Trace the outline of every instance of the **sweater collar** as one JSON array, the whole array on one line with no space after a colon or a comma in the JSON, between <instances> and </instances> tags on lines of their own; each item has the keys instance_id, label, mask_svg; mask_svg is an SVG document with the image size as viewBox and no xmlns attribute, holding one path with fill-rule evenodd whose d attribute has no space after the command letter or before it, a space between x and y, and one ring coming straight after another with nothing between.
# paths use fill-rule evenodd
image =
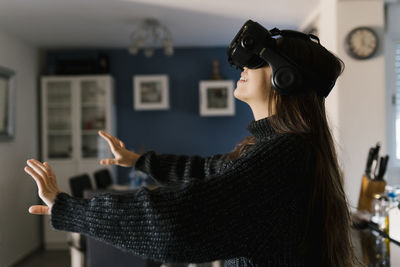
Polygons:
<instances>
[{"instance_id":1,"label":"sweater collar","mask_svg":"<svg viewBox=\"0 0 400 267\"><path fill-rule=\"evenodd\" d=\"M274 134L275 134L275 132L271 125L270 120L271 117L267 117L259 120L254 120L248 124L247 128L252 135L257 139L261 139L269 137Z\"/></svg>"}]
</instances>

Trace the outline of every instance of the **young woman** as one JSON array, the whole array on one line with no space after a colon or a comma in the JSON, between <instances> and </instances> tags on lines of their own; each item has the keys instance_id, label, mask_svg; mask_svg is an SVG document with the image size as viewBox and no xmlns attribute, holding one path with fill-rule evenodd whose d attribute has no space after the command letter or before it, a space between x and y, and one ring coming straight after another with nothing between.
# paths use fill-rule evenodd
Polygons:
<instances>
[{"instance_id":1,"label":"young woman","mask_svg":"<svg viewBox=\"0 0 400 267\"><path fill-rule=\"evenodd\" d=\"M325 98L317 94L312 86L306 86L293 95L279 95L271 84L271 67L267 65L256 69L244 68L234 93L236 98L247 103L254 114L254 120L246 126L252 135L240 142L231 153L205 157L163 154L158 156L153 150L139 155L125 149L123 142L104 132L99 133L108 143L116 158L102 160L101 165L114 164L128 167L132 166L151 175L162 185L156 189L141 188L136 192L123 195L104 194L88 199L78 199L60 191L56 183L55 175L48 164L31 159L27 161L28 165L25 169L35 180L39 189L39 195L47 206L32 206L29 210L32 214L51 214L51 224L56 229L85 234L141 256L165 262L188 262L195 263L225 260L225 266L354 266L355 262L350 237L350 222L349 211L343 185L343 177L339 167L333 141L325 113ZM277 40L277 48L301 66L312 70L327 81L335 81L343 70L343 62L317 43L298 38L282 37Z\"/></svg>"}]
</instances>

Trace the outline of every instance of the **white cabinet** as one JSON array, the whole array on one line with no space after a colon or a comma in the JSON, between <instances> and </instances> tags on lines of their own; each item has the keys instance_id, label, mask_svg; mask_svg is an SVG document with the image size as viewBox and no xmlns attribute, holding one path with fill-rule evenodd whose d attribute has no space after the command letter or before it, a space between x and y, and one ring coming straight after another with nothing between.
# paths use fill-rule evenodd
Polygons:
<instances>
[{"instance_id":1,"label":"white cabinet","mask_svg":"<svg viewBox=\"0 0 400 267\"><path fill-rule=\"evenodd\" d=\"M98 135L98 130L103 130L115 135L115 127L116 123L113 86L113 78L108 75L95 75L93 76L46 76L41 78L41 112L42 120L41 142L42 146L41 157L42 161L47 161L52 167L56 175L59 186L62 191L70 193L68 178L79 174L88 173L91 177L93 186L95 186L92 175L94 171L103 168L99 163L100 158L113 157L107 143ZM47 217L44 220L44 240L47 248L66 247L66 233L52 230ZM115 176L115 169L110 169Z\"/></svg>"}]
</instances>

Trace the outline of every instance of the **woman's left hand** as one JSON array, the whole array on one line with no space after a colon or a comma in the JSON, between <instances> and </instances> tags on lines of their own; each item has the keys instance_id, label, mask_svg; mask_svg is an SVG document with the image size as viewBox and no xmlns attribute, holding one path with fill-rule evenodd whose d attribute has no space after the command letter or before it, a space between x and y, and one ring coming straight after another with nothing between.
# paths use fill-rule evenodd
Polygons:
<instances>
[{"instance_id":1,"label":"woman's left hand","mask_svg":"<svg viewBox=\"0 0 400 267\"><path fill-rule=\"evenodd\" d=\"M30 207L28 211L32 214L50 215L52 206L53 206L57 194L61 192L56 182L56 177L50 166L47 162L42 163L34 159L27 160L28 165L24 169L36 182L38 188L38 192L39 196L44 202L48 206L40 205L35 205Z\"/></svg>"}]
</instances>

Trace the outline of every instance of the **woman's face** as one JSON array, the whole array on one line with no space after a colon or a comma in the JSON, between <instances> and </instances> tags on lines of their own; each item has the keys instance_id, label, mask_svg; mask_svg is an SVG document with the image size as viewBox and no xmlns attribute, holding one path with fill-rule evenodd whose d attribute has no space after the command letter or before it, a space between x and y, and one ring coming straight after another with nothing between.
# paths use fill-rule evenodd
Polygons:
<instances>
[{"instance_id":1,"label":"woman's face","mask_svg":"<svg viewBox=\"0 0 400 267\"><path fill-rule=\"evenodd\" d=\"M237 82L237 86L234 92L234 97L250 105L267 103L267 99L271 85L270 78L271 70L269 66L266 66L261 68L255 69L248 69L246 66L241 74L241 79Z\"/></svg>"}]
</instances>

